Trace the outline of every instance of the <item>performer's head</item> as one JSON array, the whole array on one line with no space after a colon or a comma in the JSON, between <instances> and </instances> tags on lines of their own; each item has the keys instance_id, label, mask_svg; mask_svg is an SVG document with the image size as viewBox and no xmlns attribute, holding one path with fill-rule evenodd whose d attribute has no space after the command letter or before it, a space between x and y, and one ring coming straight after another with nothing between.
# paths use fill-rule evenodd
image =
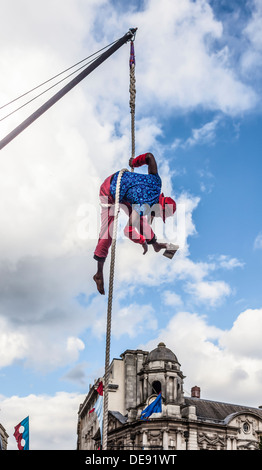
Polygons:
<instances>
[{"instance_id":1,"label":"performer's head","mask_svg":"<svg viewBox=\"0 0 262 470\"><path fill-rule=\"evenodd\" d=\"M160 214L161 218L162 216L163 222L165 222L167 218L173 216L176 210L176 202L170 197L165 197L163 193L159 195Z\"/></svg>"},{"instance_id":2,"label":"performer's head","mask_svg":"<svg viewBox=\"0 0 262 470\"><path fill-rule=\"evenodd\" d=\"M164 223L165 223L167 218L172 216L175 213L176 209L176 202L170 197L165 197L163 193L159 196L159 203L154 205L152 208L150 215L148 217L148 221L151 225L155 217L161 217Z\"/></svg>"}]
</instances>

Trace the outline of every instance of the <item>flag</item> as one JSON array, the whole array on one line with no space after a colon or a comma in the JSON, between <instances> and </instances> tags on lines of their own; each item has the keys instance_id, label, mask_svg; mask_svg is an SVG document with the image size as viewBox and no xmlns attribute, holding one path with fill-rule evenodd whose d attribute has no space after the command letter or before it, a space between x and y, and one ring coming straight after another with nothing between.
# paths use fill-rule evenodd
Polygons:
<instances>
[{"instance_id":1,"label":"flag","mask_svg":"<svg viewBox=\"0 0 262 470\"><path fill-rule=\"evenodd\" d=\"M18 425L14 427L15 431L14 434L13 434L17 442L18 448L20 450L29 450L29 415L28 417L21 421ZM23 430L19 429L23 426Z\"/></svg>"},{"instance_id":2,"label":"flag","mask_svg":"<svg viewBox=\"0 0 262 470\"><path fill-rule=\"evenodd\" d=\"M158 413L162 412L162 399L161 392L160 392L156 399L142 411L140 418L141 419L146 419L151 415L154 413Z\"/></svg>"},{"instance_id":3,"label":"flag","mask_svg":"<svg viewBox=\"0 0 262 470\"><path fill-rule=\"evenodd\" d=\"M99 395L94 407L94 408L89 411L89 414L95 411L99 422L101 437L102 439L103 420L103 382L101 381L98 386L97 391Z\"/></svg>"}]
</instances>

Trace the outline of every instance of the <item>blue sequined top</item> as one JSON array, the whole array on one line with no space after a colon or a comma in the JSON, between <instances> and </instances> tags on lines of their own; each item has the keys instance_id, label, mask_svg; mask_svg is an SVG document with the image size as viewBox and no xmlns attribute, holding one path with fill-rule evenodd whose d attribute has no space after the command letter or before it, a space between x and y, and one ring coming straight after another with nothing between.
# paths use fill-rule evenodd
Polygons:
<instances>
[{"instance_id":1,"label":"blue sequined top","mask_svg":"<svg viewBox=\"0 0 262 470\"><path fill-rule=\"evenodd\" d=\"M148 214L149 208L158 203L162 184L160 176L157 174L143 174L127 171L122 174L120 189L120 195L119 202L129 202L133 207L141 216ZM115 199L117 179L119 172L117 172L113 177L110 186L110 192Z\"/></svg>"}]
</instances>

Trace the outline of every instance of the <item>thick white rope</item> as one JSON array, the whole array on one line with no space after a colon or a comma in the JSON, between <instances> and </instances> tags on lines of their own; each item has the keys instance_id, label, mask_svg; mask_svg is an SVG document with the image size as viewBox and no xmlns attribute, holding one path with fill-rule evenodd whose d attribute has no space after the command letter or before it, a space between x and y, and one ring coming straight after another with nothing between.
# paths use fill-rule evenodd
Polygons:
<instances>
[{"instance_id":1,"label":"thick white rope","mask_svg":"<svg viewBox=\"0 0 262 470\"><path fill-rule=\"evenodd\" d=\"M119 211L119 199L121 179L123 174L128 169L122 169L119 173L117 181L115 201L114 220L112 240L109 285L109 287L107 317L106 340L105 365L104 394L103 422L102 445L102 450L107 450L108 432L108 413L109 379L110 355L111 329L112 307L115 260L117 232L117 228ZM130 96L130 101L129 101L131 117L131 158L135 158L135 99L136 95L135 78L135 63L134 59L130 65L130 84L129 88ZM130 171L135 171L132 167ZM132 42L130 47L133 47ZM134 48L133 53L134 55Z\"/></svg>"},{"instance_id":2,"label":"thick white rope","mask_svg":"<svg viewBox=\"0 0 262 470\"><path fill-rule=\"evenodd\" d=\"M102 450L107 450L108 420L108 400L109 378L110 356L111 328L112 309L113 291L115 260L116 248L117 232L119 209L119 199L121 179L123 174L128 169L122 169L119 173L117 180L115 201L114 214L113 230L111 252L110 272L109 281L108 307L107 312L106 344L105 361L105 369L104 392L104 398L103 421Z\"/></svg>"}]
</instances>

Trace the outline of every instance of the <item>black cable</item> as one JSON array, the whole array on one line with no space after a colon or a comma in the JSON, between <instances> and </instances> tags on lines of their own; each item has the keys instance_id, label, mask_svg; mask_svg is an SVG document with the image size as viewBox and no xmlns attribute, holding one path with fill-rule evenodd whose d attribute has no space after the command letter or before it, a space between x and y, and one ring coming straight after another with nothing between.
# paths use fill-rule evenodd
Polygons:
<instances>
[{"instance_id":1,"label":"black cable","mask_svg":"<svg viewBox=\"0 0 262 470\"><path fill-rule=\"evenodd\" d=\"M80 70L96 60L96 58L94 58L77 69L73 72L57 82L56 83L45 90L31 99L2 118L0 118L0 122L4 120L16 112L29 104L47 92L67 79L71 76L78 72ZM44 83L43 84L38 86L26 93L27 94L43 85ZM53 78L46 81L45 83L49 82L50 81L55 78L54 76ZM63 73L65 73L66 69L65 71L60 73L61 74L56 75L56 77L62 74ZM71 66L73 67L71 67L66 70L69 70L75 66ZM19 96L18 98L12 101L13 102L19 99ZM84 61L79 61L78 64L82 62ZM25 95L21 95L21 97L26 95L24 94ZM74 65L76 66L77 64Z\"/></svg>"},{"instance_id":2,"label":"black cable","mask_svg":"<svg viewBox=\"0 0 262 470\"><path fill-rule=\"evenodd\" d=\"M22 132L27 128L48 110L74 88L91 73L96 69L117 51L125 44L129 41L134 37L134 29L128 29L130 30L119 39L110 47L94 60L92 62L90 65L85 67L82 71L59 90L51 97L15 128L4 137L0 142L0 150L4 148L7 145Z\"/></svg>"},{"instance_id":3,"label":"black cable","mask_svg":"<svg viewBox=\"0 0 262 470\"><path fill-rule=\"evenodd\" d=\"M68 71L75 67L81 63L98 54L112 45L118 41L113 41L113 42L104 47L73 65L49 79L36 86L30 90L22 94L16 98L5 104L1 106L0 105L0 110L6 107L25 96L58 77ZM23 107L27 104L28 104L35 99L45 93L45 91L34 98L15 110L0 120L1 121L3 120L15 112ZM55 84L54 86L55 86L82 68L86 65L85 63L85 65L81 67L74 72ZM49 88L46 91L50 90L53 86ZM90 63L92 62L91 60Z\"/></svg>"}]
</instances>

